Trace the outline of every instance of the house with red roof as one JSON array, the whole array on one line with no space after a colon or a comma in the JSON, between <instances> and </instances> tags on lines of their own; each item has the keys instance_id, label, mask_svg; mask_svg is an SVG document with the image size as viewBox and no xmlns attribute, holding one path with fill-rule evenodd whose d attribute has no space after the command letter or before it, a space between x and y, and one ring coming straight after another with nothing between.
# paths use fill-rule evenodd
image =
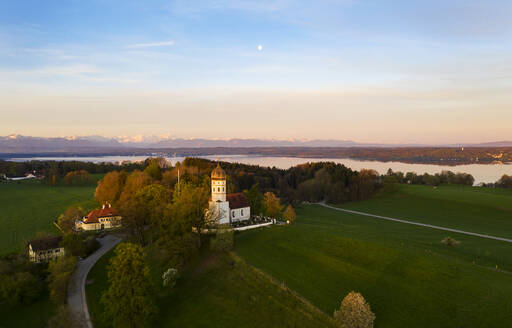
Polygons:
<instances>
[{"instance_id":1,"label":"house with red roof","mask_svg":"<svg viewBox=\"0 0 512 328\"><path fill-rule=\"evenodd\" d=\"M79 220L75 221L75 230L80 231L92 231L110 229L122 226L121 225L122 217L115 212L114 208L109 204L105 204L101 209L97 209L92 211L86 216Z\"/></svg>"}]
</instances>

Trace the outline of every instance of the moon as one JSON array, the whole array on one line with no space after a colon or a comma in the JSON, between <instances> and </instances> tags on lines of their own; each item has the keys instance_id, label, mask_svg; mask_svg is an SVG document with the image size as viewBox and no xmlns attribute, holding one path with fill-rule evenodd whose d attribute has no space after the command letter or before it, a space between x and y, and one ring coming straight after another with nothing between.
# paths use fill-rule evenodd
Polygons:
<instances>
[{"instance_id":1,"label":"moon","mask_svg":"<svg viewBox=\"0 0 512 328\"><path fill-rule=\"evenodd\" d=\"M258 45L257 49L259 50L257 51L262 51L263 47L261 44L259 45Z\"/></svg>"}]
</instances>

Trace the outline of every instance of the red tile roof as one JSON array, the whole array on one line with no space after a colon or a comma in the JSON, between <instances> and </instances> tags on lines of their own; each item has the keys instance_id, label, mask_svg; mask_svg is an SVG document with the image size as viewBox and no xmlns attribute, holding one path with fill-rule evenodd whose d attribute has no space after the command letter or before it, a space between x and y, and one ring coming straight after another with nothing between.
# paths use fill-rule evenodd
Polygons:
<instances>
[{"instance_id":1,"label":"red tile roof","mask_svg":"<svg viewBox=\"0 0 512 328\"><path fill-rule=\"evenodd\" d=\"M107 217L111 217L117 215L112 207L105 207L105 208L93 210L84 218L84 222L87 223L97 223L99 222L99 218Z\"/></svg>"},{"instance_id":2,"label":"red tile roof","mask_svg":"<svg viewBox=\"0 0 512 328\"><path fill-rule=\"evenodd\" d=\"M230 210L231 209L236 209L248 207L250 206L248 201L246 197L243 193L231 193L226 195L226 199L229 203Z\"/></svg>"}]
</instances>

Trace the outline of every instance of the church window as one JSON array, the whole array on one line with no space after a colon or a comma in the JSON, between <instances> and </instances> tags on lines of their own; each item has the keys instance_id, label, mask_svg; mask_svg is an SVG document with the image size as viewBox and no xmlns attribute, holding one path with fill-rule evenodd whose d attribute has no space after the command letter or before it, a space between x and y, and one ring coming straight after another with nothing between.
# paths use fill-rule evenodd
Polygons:
<instances>
[{"instance_id":1,"label":"church window","mask_svg":"<svg viewBox=\"0 0 512 328\"><path fill-rule=\"evenodd\" d=\"M218 189L219 193L220 191L220 186Z\"/></svg>"},{"instance_id":2,"label":"church window","mask_svg":"<svg viewBox=\"0 0 512 328\"><path fill-rule=\"evenodd\" d=\"M241 209L241 216L243 216L243 209Z\"/></svg>"},{"instance_id":3,"label":"church window","mask_svg":"<svg viewBox=\"0 0 512 328\"><path fill-rule=\"evenodd\" d=\"M224 191L224 187L223 186L222 191Z\"/></svg>"},{"instance_id":4,"label":"church window","mask_svg":"<svg viewBox=\"0 0 512 328\"><path fill-rule=\"evenodd\" d=\"M235 211L232 211L232 216L235 217Z\"/></svg>"}]
</instances>

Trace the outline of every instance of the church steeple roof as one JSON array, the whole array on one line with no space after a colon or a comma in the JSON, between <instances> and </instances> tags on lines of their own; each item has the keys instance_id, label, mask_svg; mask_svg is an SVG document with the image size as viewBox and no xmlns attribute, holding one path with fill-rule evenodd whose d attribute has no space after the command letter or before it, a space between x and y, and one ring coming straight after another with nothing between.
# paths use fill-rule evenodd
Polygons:
<instances>
[{"instance_id":1,"label":"church steeple roof","mask_svg":"<svg viewBox=\"0 0 512 328\"><path fill-rule=\"evenodd\" d=\"M226 179L226 175L225 171L221 168L219 162L217 166L212 172L211 175L211 179L214 180L224 180Z\"/></svg>"}]
</instances>

